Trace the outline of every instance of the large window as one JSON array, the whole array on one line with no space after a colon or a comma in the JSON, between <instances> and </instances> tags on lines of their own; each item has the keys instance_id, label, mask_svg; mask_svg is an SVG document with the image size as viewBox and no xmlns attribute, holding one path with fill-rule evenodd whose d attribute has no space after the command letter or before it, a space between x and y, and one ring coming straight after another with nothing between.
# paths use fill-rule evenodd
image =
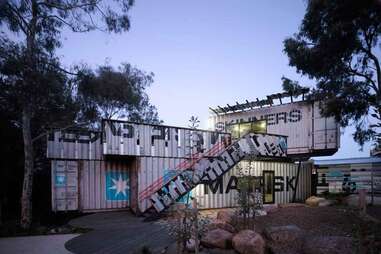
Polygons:
<instances>
[{"instance_id":1,"label":"large window","mask_svg":"<svg viewBox=\"0 0 381 254\"><path fill-rule=\"evenodd\" d=\"M244 122L233 124L227 125L226 130L231 133L232 137L236 139L241 137L250 132L259 133L267 133L267 127L266 120L257 120L259 121L248 122Z\"/></svg>"}]
</instances>

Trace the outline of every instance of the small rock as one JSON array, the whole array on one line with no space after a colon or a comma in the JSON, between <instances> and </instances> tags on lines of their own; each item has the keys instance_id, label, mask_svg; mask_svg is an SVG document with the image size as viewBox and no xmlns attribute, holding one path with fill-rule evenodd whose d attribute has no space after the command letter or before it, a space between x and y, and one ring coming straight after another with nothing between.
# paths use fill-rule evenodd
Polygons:
<instances>
[{"instance_id":1,"label":"small rock","mask_svg":"<svg viewBox=\"0 0 381 254\"><path fill-rule=\"evenodd\" d=\"M320 201L318 205L320 207L324 207L333 205L335 202L334 200L329 200L325 199L321 201Z\"/></svg>"},{"instance_id":2,"label":"small rock","mask_svg":"<svg viewBox=\"0 0 381 254\"><path fill-rule=\"evenodd\" d=\"M279 243L293 242L297 241L301 241L302 234L302 230L298 227L294 225L289 225L285 226L277 226L269 227L265 229L265 234L267 238L271 241L273 241Z\"/></svg>"},{"instance_id":3,"label":"small rock","mask_svg":"<svg viewBox=\"0 0 381 254\"><path fill-rule=\"evenodd\" d=\"M235 233L236 230L235 229L233 226L222 220L217 219L215 220L207 226L208 230L212 230L218 228L225 230L232 233Z\"/></svg>"},{"instance_id":4,"label":"small rock","mask_svg":"<svg viewBox=\"0 0 381 254\"><path fill-rule=\"evenodd\" d=\"M304 242L303 249L304 253L315 254L350 254L355 253L353 249L352 239L348 237L332 236L317 236L306 239L305 244Z\"/></svg>"},{"instance_id":5,"label":"small rock","mask_svg":"<svg viewBox=\"0 0 381 254\"><path fill-rule=\"evenodd\" d=\"M201 244L205 246L205 247L226 249L231 247L231 243L233 235L233 234L225 230L219 228L208 231L205 235L201 240Z\"/></svg>"},{"instance_id":6,"label":"small rock","mask_svg":"<svg viewBox=\"0 0 381 254\"><path fill-rule=\"evenodd\" d=\"M315 207L319 206L319 203L324 200L325 200L324 198L313 196L309 197L306 201L306 203L308 206Z\"/></svg>"},{"instance_id":7,"label":"small rock","mask_svg":"<svg viewBox=\"0 0 381 254\"><path fill-rule=\"evenodd\" d=\"M218 211L217 215L217 219L225 222L229 224L232 224L234 220L234 217L235 215L233 211L223 210L222 211Z\"/></svg>"},{"instance_id":8,"label":"small rock","mask_svg":"<svg viewBox=\"0 0 381 254\"><path fill-rule=\"evenodd\" d=\"M261 235L251 230L245 230L241 231L233 237L233 241L232 239L234 249L241 254L264 254L265 250L265 242Z\"/></svg>"}]
</instances>

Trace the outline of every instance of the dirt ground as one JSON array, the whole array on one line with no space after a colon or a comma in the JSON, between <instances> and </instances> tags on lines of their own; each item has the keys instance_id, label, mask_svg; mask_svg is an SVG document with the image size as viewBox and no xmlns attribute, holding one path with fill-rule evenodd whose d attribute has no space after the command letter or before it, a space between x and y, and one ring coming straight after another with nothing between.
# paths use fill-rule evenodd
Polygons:
<instances>
[{"instance_id":1,"label":"dirt ground","mask_svg":"<svg viewBox=\"0 0 381 254\"><path fill-rule=\"evenodd\" d=\"M266 215L268 216L257 217L255 221L255 231L262 232L266 227L271 226L295 225L309 233L316 235L329 236L352 236L356 230L358 218L355 212L345 207L284 207L286 208L281 208L276 212Z\"/></svg>"}]
</instances>

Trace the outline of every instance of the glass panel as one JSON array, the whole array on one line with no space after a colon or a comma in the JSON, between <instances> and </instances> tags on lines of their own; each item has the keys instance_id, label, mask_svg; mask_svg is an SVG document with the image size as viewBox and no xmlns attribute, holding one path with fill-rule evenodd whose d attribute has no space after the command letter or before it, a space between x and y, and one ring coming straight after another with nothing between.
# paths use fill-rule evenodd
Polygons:
<instances>
[{"instance_id":1,"label":"glass panel","mask_svg":"<svg viewBox=\"0 0 381 254\"><path fill-rule=\"evenodd\" d=\"M267 133L267 124L265 120L259 120L261 121L247 122L234 124L228 125L226 127L226 131L231 133L232 137L232 138L236 139L241 137L250 132L259 133Z\"/></svg>"},{"instance_id":2,"label":"glass panel","mask_svg":"<svg viewBox=\"0 0 381 254\"><path fill-rule=\"evenodd\" d=\"M274 191L274 171L264 171L263 174L264 183L263 186L263 193L264 203L274 203L275 192Z\"/></svg>"},{"instance_id":3,"label":"glass panel","mask_svg":"<svg viewBox=\"0 0 381 254\"><path fill-rule=\"evenodd\" d=\"M267 133L267 125L266 120L259 120L261 121L256 121L252 122L252 132L259 133Z\"/></svg>"}]
</instances>

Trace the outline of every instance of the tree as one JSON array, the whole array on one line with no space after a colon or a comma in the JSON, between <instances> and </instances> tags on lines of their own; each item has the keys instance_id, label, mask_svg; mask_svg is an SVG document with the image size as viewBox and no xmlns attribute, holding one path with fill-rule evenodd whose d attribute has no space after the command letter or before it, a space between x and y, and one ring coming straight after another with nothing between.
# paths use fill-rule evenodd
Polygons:
<instances>
[{"instance_id":1,"label":"tree","mask_svg":"<svg viewBox=\"0 0 381 254\"><path fill-rule=\"evenodd\" d=\"M151 85L153 81L153 73L148 74L130 65L125 63L116 70L112 67L107 65L98 67L95 71L89 70L83 70L78 80L78 97L82 104L82 115L86 118L101 119L124 118L132 121L156 123L160 123L157 112L155 107L149 103L148 95L145 93L145 89Z\"/></svg>"},{"instance_id":2,"label":"tree","mask_svg":"<svg viewBox=\"0 0 381 254\"><path fill-rule=\"evenodd\" d=\"M50 85L50 79L44 80L46 69L51 68L49 72L55 73L59 71L67 73L55 60L53 56L56 48L61 46L60 39L60 34L63 28L67 27L74 32L88 32L96 29L109 32L121 33L128 30L130 26L129 18L127 14L133 4L133 0L116 0L112 1L90 0L69 0L65 1L53 0L11 0L0 2L0 26L8 31L1 33L2 42L6 42L7 46L17 52L18 72L2 80L3 85L5 81L13 82L8 96L12 95L16 98L18 122L22 128L24 149L24 178L21 202L21 226L28 229L31 223L32 207L32 190L34 163L33 132L33 121L39 113L41 102L45 97L39 95L45 93ZM6 58L2 59L6 62Z\"/></svg>"},{"instance_id":3,"label":"tree","mask_svg":"<svg viewBox=\"0 0 381 254\"><path fill-rule=\"evenodd\" d=\"M354 123L356 128L354 139L360 144L373 139L381 141L379 131L381 124L381 89L380 46L379 40L381 35L381 6L379 1L373 0L309 0L303 20L298 33L284 40L284 50L289 58L289 64L296 68L297 72L316 81L316 86L312 93L315 98L326 102L321 112L326 116L334 116L339 123L344 127ZM286 90L299 85L294 83L287 79L283 79ZM368 120L369 114L376 120ZM376 121L375 125L370 121Z\"/></svg>"}]
</instances>

